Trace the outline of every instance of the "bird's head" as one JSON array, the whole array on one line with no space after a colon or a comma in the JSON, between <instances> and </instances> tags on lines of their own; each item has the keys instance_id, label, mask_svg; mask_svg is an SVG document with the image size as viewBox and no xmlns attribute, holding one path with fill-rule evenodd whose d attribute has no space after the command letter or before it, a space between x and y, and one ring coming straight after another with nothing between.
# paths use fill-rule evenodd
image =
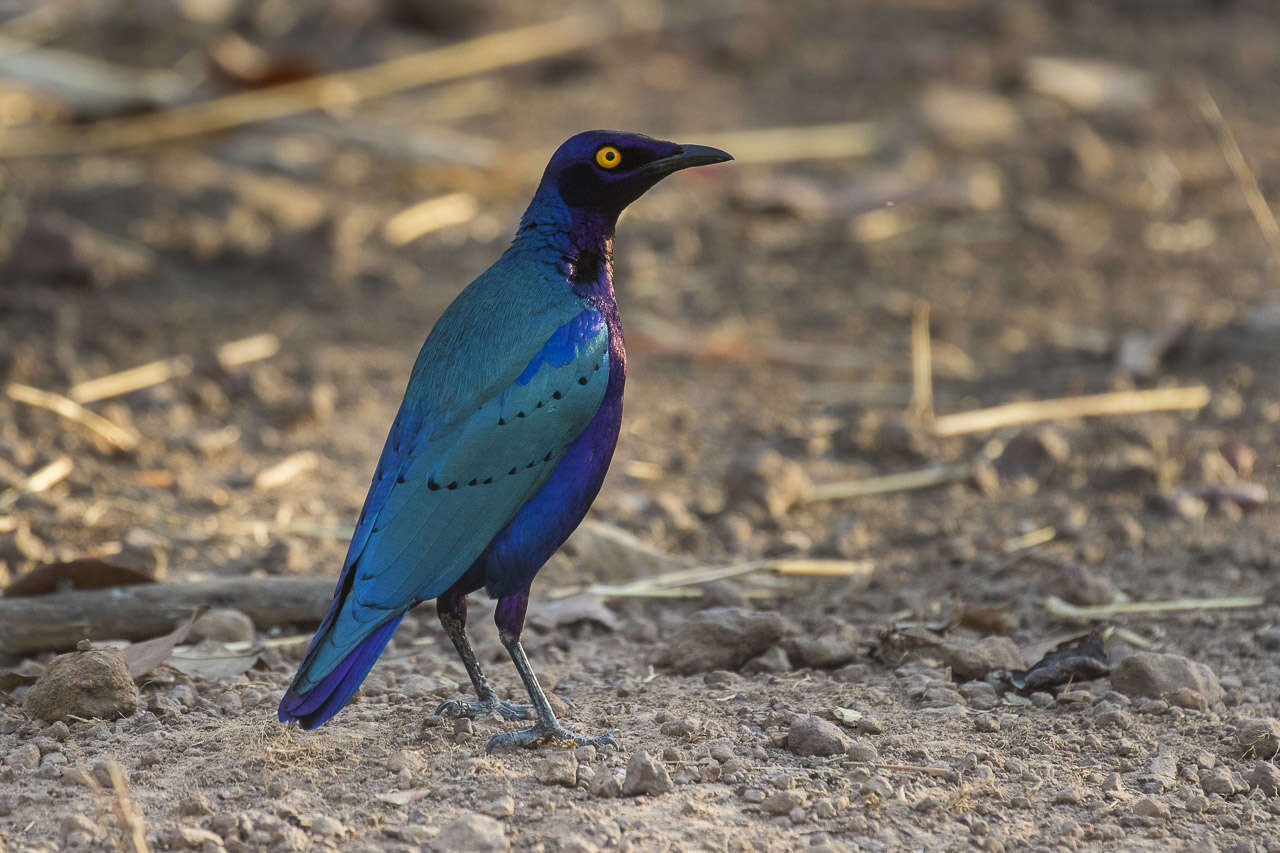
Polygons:
<instances>
[{"instance_id":1,"label":"bird's head","mask_svg":"<svg viewBox=\"0 0 1280 853\"><path fill-rule=\"evenodd\" d=\"M542 184L543 190L553 188L568 207L592 211L613 218L664 177L682 169L732 160L731 154L708 146L678 144L635 133L596 130L577 134L562 144L552 157L544 173Z\"/></svg>"}]
</instances>

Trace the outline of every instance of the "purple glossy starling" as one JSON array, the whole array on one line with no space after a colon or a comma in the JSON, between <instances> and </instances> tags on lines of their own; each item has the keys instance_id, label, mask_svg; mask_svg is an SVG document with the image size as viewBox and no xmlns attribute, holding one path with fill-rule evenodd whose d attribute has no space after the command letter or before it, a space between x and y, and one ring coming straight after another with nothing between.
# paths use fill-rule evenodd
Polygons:
<instances>
[{"instance_id":1,"label":"purple glossy starling","mask_svg":"<svg viewBox=\"0 0 1280 853\"><path fill-rule=\"evenodd\" d=\"M568 139L553 155L508 251L461 292L431 330L413 367L402 404L392 424L344 562L331 605L279 707L279 719L314 729L336 714L354 694L409 608L435 598L439 620L463 661L479 701L446 701L435 712L464 718L496 713L509 720L535 718L532 728L497 734L487 749L556 740L613 746L611 735L580 738L558 722L519 642L531 584L538 571L582 520L600 488L619 436L626 362L621 325L612 283L612 241L618 214L661 179L681 169L732 160L728 153L704 146L675 144L632 133L591 130ZM495 599L498 633L533 703L520 706L499 697L485 679L465 631L466 595L483 588Z\"/></svg>"}]
</instances>

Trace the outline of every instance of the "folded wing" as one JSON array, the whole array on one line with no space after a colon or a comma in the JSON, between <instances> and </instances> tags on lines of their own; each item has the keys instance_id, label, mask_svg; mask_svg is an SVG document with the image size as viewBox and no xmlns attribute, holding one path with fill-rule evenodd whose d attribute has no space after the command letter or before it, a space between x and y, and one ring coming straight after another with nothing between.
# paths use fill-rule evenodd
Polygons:
<instances>
[{"instance_id":1,"label":"folded wing","mask_svg":"<svg viewBox=\"0 0 1280 853\"><path fill-rule=\"evenodd\" d=\"M433 412L429 401L415 400L412 384L389 435L347 556L334 599L290 690L303 695L336 669L360 644L415 603L437 597L454 583L543 484L599 408L608 382L608 332L603 316L588 307L560 325L532 353L505 353L502 357L516 356L515 378L495 393L477 395L463 411Z\"/></svg>"}]
</instances>

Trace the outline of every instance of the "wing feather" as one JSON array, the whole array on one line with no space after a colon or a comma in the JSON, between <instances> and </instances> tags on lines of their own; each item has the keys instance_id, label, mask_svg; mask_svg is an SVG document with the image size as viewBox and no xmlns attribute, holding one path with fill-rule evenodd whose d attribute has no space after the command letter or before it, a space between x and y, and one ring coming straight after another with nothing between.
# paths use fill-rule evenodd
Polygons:
<instances>
[{"instance_id":1,"label":"wing feather","mask_svg":"<svg viewBox=\"0 0 1280 853\"><path fill-rule=\"evenodd\" d=\"M411 388L392 426L347 557L335 602L300 670L296 691L304 692L384 621L412 604L438 596L459 579L489 543L540 488L600 407L608 380L608 330L603 317L593 308L580 311L557 327L532 354L519 355L504 373L510 378L504 388L471 402L464 414L443 418L415 401Z\"/></svg>"}]
</instances>

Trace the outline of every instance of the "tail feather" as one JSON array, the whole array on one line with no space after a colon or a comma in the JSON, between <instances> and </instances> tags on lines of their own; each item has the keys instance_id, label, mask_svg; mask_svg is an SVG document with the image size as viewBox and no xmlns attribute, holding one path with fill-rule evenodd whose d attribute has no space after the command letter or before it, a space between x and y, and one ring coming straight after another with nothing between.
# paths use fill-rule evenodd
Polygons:
<instances>
[{"instance_id":1,"label":"tail feather","mask_svg":"<svg viewBox=\"0 0 1280 853\"><path fill-rule=\"evenodd\" d=\"M381 625L362 641L325 676L313 686L299 694L291 686L280 703L278 715L281 722L298 722L303 728L314 729L332 717L345 705L360 686L406 612L402 611Z\"/></svg>"}]
</instances>

